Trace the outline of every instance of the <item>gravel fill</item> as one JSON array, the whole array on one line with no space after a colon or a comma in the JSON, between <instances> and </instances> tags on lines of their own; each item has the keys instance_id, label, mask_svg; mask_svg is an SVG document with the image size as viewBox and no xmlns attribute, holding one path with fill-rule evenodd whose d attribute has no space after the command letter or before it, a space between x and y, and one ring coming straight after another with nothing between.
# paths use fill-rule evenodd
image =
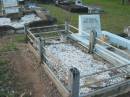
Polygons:
<instances>
[{"instance_id":1,"label":"gravel fill","mask_svg":"<svg viewBox=\"0 0 130 97\"><path fill-rule=\"evenodd\" d=\"M88 54L89 53L84 53L83 51L76 47L70 44L62 43L55 43L57 44L53 44L46 46L46 54L48 58L50 63L51 63L50 67L60 81L67 87L68 81L68 73L70 69L70 68L75 67L80 71L80 75L89 75L93 73L108 69L111 64L107 63L109 62L103 61L95 60L92 55ZM117 75L113 73L121 73L121 71L108 71L106 72L105 72L91 76L88 78L82 78L80 81L80 86L84 85L88 85L89 87L81 88L80 90L80 94L89 93L87 92L93 91L92 87L98 88L99 87L103 87L114 84L115 83L123 81L125 79L122 77L118 77L111 80L97 83L93 84L93 82L102 80L111 78L112 76ZM90 83L90 86L89 85Z\"/></svg>"}]
</instances>

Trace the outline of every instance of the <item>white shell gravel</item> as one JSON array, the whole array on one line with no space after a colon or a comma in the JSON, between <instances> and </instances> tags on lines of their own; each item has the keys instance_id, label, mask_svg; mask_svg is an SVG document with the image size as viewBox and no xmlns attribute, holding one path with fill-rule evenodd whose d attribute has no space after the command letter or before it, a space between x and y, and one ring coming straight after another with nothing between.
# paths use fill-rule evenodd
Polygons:
<instances>
[{"instance_id":1,"label":"white shell gravel","mask_svg":"<svg viewBox=\"0 0 130 97\"><path fill-rule=\"evenodd\" d=\"M61 82L62 82L66 85L68 81L68 73L70 68L75 67L80 71L80 75L89 75L93 73L98 72L105 69L105 70L109 68L106 66L110 65L109 63L100 61L93 59L93 56L89 54L85 53L79 49L74 46L73 46L70 44L61 43L59 44L54 44L46 46L46 54L49 60L52 64L52 69ZM110 74L108 74L112 72L110 71L106 71L108 72L103 72L105 73L98 74L93 77L95 79L90 78L88 78L88 79L84 78L80 80L80 85L85 85L90 82L91 83L93 81L99 81L105 79L111 78ZM124 80L123 78L119 77L109 81L109 83L107 82L102 82L101 81L100 86L105 87L107 85L113 84L121 81ZM88 93L88 92L92 91L92 89L87 87L80 89L80 94ZM89 80L91 79L93 80Z\"/></svg>"}]
</instances>

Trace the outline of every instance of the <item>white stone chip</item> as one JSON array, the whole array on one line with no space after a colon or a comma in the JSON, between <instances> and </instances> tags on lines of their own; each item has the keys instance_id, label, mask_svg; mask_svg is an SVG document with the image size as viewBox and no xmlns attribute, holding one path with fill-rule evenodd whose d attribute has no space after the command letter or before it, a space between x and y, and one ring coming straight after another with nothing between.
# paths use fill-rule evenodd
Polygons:
<instances>
[{"instance_id":1,"label":"white stone chip","mask_svg":"<svg viewBox=\"0 0 130 97\"><path fill-rule=\"evenodd\" d=\"M49 60L52 64L51 64L52 69L56 75L61 81L62 82L66 85L68 82L68 73L70 68L75 67L80 71L80 75L89 75L93 73L108 69L107 65L111 66L110 65L109 63L104 61L104 62L97 60L94 59L92 55L85 53L79 49L74 46L73 46L70 44L61 43L59 44L53 44L46 47L46 54ZM112 72L110 71L108 71L103 73L87 78L89 79L85 78L84 78L80 80L80 85L85 85L89 83L91 83L95 81L98 81L111 78L110 74L108 74ZM120 82L124 79L120 77L109 81L109 83L105 82L103 82L93 85L94 86L100 87L104 87L110 84L111 84L115 83ZM92 91L92 89L87 87L80 90L80 94L87 93L91 91Z\"/></svg>"}]
</instances>

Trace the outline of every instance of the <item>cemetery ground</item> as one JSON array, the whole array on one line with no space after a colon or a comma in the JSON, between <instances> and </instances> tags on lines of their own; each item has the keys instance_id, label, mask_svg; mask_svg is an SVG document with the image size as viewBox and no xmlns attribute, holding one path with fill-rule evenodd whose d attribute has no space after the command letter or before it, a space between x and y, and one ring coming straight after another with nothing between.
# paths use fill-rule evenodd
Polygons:
<instances>
[{"instance_id":1,"label":"cemetery ground","mask_svg":"<svg viewBox=\"0 0 130 97\"><path fill-rule=\"evenodd\" d=\"M95 0L82 0L84 3L85 4L97 6L101 7L104 11L105 12L101 14L101 20L102 30L106 30L111 32L114 33L119 34L123 33L124 26L125 27L126 27L130 25L130 4L121 5L123 4L121 4L121 0L97 0L99 1ZM80 14L76 13L73 13L66 11L65 10L55 6L56 5L48 4L42 4L43 7L48 9L52 15L56 17L58 21L58 23L64 23L65 20L68 19L72 25L79 27L78 26L78 15Z\"/></svg>"},{"instance_id":2,"label":"cemetery ground","mask_svg":"<svg viewBox=\"0 0 130 97\"><path fill-rule=\"evenodd\" d=\"M58 93L53 84L48 77L44 72L41 67L38 60L28 48L26 43L25 42L25 36L23 35L12 35L10 36L5 36L1 38L0 39L0 97L56 97L60 97L59 93ZM53 96L52 95L53 93Z\"/></svg>"},{"instance_id":3,"label":"cemetery ground","mask_svg":"<svg viewBox=\"0 0 130 97\"><path fill-rule=\"evenodd\" d=\"M28 46L25 42L25 36L23 35L12 35L8 36L8 35L1 38L0 39L0 97L61 97L60 95L53 84L45 73L40 66L39 61L28 48ZM119 34L123 32L123 28L126 26L130 25L130 5L121 5L121 4L120 0L98 0L98 3L97 0L82 0L85 2L83 3L92 4L98 6L100 6L104 11L103 15L102 13L101 15L101 19L102 29L105 30L110 31L114 33ZM56 17L58 21L58 23L63 23L68 18L72 25L77 26L78 26L78 15L80 14L75 13L71 13L55 6L56 5L48 4L42 4L43 7L48 9L52 15ZM126 94L128 95L119 96L122 97L129 97L130 93Z\"/></svg>"}]
</instances>

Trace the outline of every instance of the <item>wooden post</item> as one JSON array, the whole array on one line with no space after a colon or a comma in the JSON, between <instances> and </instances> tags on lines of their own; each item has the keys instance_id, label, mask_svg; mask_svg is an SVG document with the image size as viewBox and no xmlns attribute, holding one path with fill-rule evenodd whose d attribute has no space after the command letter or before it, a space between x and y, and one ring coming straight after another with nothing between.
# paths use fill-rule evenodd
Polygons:
<instances>
[{"instance_id":1,"label":"wooden post","mask_svg":"<svg viewBox=\"0 0 130 97\"><path fill-rule=\"evenodd\" d=\"M126 79L130 79L130 63L129 63L126 71L127 71L128 74L127 75Z\"/></svg>"},{"instance_id":2,"label":"wooden post","mask_svg":"<svg viewBox=\"0 0 130 97\"><path fill-rule=\"evenodd\" d=\"M92 31L91 33L90 31L89 44L89 51L88 52L92 54L95 46L97 33L96 31Z\"/></svg>"},{"instance_id":3,"label":"wooden post","mask_svg":"<svg viewBox=\"0 0 130 97\"><path fill-rule=\"evenodd\" d=\"M39 49L40 58L41 64L42 62L43 55L42 57L43 54L42 50L42 46L43 42L42 44L42 38L41 37L39 38L40 44L39 43L40 51Z\"/></svg>"},{"instance_id":4,"label":"wooden post","mask_svg":"<svg viewBox=\"0 0 130 97\"><path fill-rule=\"evenodd\" d=\"M27 24L25 24L24 27L24 32L26 36L26 44L28 41L28 35L27 37L28 33L27 28L28 30Z\"/></svg>"},{"instance_id":5,"label":"wooden post","mask_svg":"<svg viewBox=\"0 0 130 97\"><path fill-rule=\"evenodd\" d=\"M61 33L61 39L65 41L66 41L66 39L69 34L70 27L69 26L69 22L67 21L65 21L65 32L63 33Z\"/></svg>"},{"instance_id":6,"label":"wooden post","mask_svg":"<svg viewBox=\"0 0 130 97\"><path fill-rule=\"evenodd\" d=\"M68 33L70 28L69 27L69 22L67 21L65 21L65 33Z\"/></svg>"},{"instance_id":7,"label":"wooden post","mask_svg":"<svg viewBox=\"0 0 130 97\"><path fill-rule=\"evenodd\" d=\"M42 59L46 64L47 59L46 61L45 55L46 57L46 52L44 48L43 50L43 46L45 49L45 40L42 40L42 47L43 45L42 50Z\"/></svg>"},{"instance_id":8,"label":"wooden post","mask_svg":"<svg viewBox=\"0 0 130 97\"><path fill-rule=\"evenodd\" d=\"M35 41L35 42L37 49L36 49L38 53L38 56L39 54L41 58L41 37L37 37Z\"/></svg>"},{"instance_id":9,"label":"wooden post","mask_svg":"<svg viewBox=\"0 0 130 97\"><path fill-rule=\"evenodd\" d=\"M44 56L45 54L45 50L42 48L45 46L45 42L43 38L40 37L39 40L40 38L40 56L41 60L40 58L42 64L44 60L45 63L46 61L46 60Z\"/></svg>"},{"instance_id":10,"label":"wooden post","mask_svg":"<svg viewBox=\"0 0 130 97\"><path fill-rule=\"evenodd\" d=\"M79 93L80 81L80 73L78 69L76 68L71 68L69 74L69 82L68 87L70 91L71 97L79 97Z\"/></svg>"}]
</instances>

